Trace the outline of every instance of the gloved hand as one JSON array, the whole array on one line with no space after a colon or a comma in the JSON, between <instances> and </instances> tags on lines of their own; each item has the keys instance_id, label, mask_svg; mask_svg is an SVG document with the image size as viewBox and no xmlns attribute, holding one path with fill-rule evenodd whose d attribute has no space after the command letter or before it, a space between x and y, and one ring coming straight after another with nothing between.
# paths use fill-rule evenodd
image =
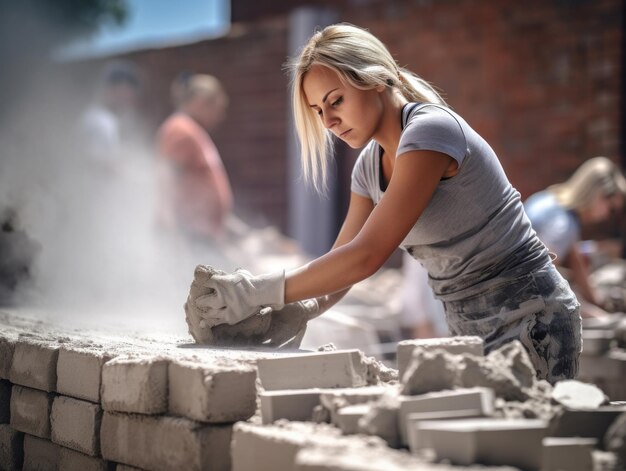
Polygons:
<instances>
[{"instance_id":1,"label":"gloved hand","mask_svg":"<svg viewBox=\"0 0 626 471\"><path fill-rule=\"evenodd\" d=\"M201 288L199 295L192 297L191 291L187 303L194 302L193 309L197 309L201 317L207 322L209 327L221 324L235 324L259 312L267 313L273 310L281 310L284 306L284 290L285 278L284 271L254 277L249 271L239 269L230 274L217 270L209 266L199 265L196 268L192 285L192 291L195 284Z\"/></svg>"},{"instance_id":2,"label":"gloved hand","mask_svg":"<svg viewBox=\"0 0 626 471\"><path fill-rule=\"evenodd\" d=\"M318 303L316 299L310 299L288 304L282 309L271 313L272 319L268 331L265 336L264 345L280 348L298 348L306 331L308 321L320 315L321 314Z\"/></svg>"}]
</instances>

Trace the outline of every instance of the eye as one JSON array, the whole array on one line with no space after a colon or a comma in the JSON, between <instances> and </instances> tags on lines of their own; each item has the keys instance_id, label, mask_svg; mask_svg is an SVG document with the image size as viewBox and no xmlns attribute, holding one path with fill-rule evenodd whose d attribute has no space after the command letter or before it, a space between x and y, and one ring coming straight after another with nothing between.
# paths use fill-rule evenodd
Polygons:
<instances>
[{"instance_id":1,"label":"eye","mask_svg":"<svg viewBox=\"0 0 626 471\"><path fill-rule=\"evenodd\" d=\"M321 117L322 115L322 111L323 110L319 109L316 111L319 116Z\"/></svg>"},{"instance_id":2,"label":"eye","mask_svg":"<svg viewBox=\"0 0 626 471\"><path fill-rule=\"evenodd\" d=\"M343 96L341 96L330 105L334 106L332 107L340 105L343 101Z\"/></svg>"}]
</instances>

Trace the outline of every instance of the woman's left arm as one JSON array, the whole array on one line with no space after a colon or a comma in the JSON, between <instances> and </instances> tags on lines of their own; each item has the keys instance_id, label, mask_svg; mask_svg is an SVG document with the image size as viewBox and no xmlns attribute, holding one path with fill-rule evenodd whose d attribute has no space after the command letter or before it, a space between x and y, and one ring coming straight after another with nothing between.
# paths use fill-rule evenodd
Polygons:
<instances>
[{"instance_id":1,"label":"woman's left arm","mask_svg":"<svg viewBox=\"0 0 626 471\"><path fill-rule=\"evenodd\" d=\"M353 240L342 246L334 249L304 266L290 271L286 274L285 289L285 303L331 294L346 288L374 274L384 263L407 235L429 203L436 188L451 162L453 158L440 152L419 150L407 152L397 157L390 182L384 196L372 212L361 230Z\"/></svg>"}]
</instances>

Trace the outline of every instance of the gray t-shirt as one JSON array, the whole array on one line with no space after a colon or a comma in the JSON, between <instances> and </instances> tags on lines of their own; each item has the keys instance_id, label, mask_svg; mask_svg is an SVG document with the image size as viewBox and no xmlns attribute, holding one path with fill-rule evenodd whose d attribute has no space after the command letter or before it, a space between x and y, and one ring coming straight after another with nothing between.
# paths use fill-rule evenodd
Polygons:
<instances>
[{"instance_id":1,"label":"gray t-shirt","mask_svg":"<svg viewBox=\"0 0 626 471\"><path fill-rule=\"evenodd\" d=\"M455 176L441 180L429 204L400 246L422 263L429 273L429 282L436 296L444 301L459 300L514 277L520 276L544 265L550 261L546 247L539 241L524 211L518 191L510 184L496 155L488 143L458 115L446 107L426 103L417 105L411 104L404 107L402 118L403 129L396 157L413 150L429 150L444 153L455 159L459 165L458 172ZM383 196L380 160L382 149L372 140L362 151L353 169L351 190L377 204Z\"/></svg>"}]
</instances>

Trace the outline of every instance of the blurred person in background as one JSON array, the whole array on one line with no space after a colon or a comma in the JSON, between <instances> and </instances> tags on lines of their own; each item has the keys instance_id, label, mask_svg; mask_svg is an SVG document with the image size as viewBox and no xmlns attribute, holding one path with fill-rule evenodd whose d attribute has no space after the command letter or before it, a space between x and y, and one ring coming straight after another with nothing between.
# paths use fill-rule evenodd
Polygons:
<instances>
[{"instance_id":1,"label":"blurred person in background","mask_svg":"<svg viewBox=\"0 0 626 471\"><path fill-rule=\"evenodd\" d=\"M230 274L203 265L197 267L186 306L186 315L193 323L200 317L207 327L236 323L271 310L290 309L290 317L319 315L340 300L354 284L376 273L399 245L428 270L429 283L437 298L443 301L448 326L452 335L477 335L484 339L486 353L516 340L525 347L539 378L552 382L576 376L582 344L580 306L572 290L553 265L545 245L538 239L524 212L519 192L512 187L492 147L459 115L452 111L436 90L420 77L400 67L382 42L365 30L348 24L336 24L315 33L289 67L292 73L292 103L304 171L317 188L324 187L334 137L355 148L363 148L353 170L349 210L331 251L299 268L255 276L243 269Z\"/></svg>"},{"instance_id":2,"label":"blurred person in background","mask_svg":"<svg viewBox=\"0 0 626 471\"><path fill-rule=\"evenodd\" d=\"M138 69L131 61L114 61L106 65L100 79L94 100L84 113L79 124L79 140L81 147L81 152L86 154L89 163L95 165L98 171L102 171L114 173L119 172L123 164L124 152L123 147L125 138L132 134L135 127L135 113L140 93L140 83Z\"/></svg>"},{"instance_id":3,"label":"blurred person in background","mask_svg":"<svg viewBox=\"0 0 626 471\"><path fill-rule=\"evenodd\" d=\"M212 75L183 73L172 84L172 97L177 109L160 127L157 134L158 166L161 199L158 210L158 222L162 227L182 233L188 240L202 244L222 239L234 203L230 183L218 150L208 132L224 119L228 104L228 97L220 82Z\"/></svg>"},{"instance_id":4,"label":"blurred person in background","mask_svg":"<svg viewBox=\"0 0 626 471\"><path fill-rule=\"evenodd\" d=\"M538 236L556 256L555 262L565 273L582 303L581 313L584 318L608 316L589 281L590 270L589 261L581 248L581 232L585 226L608 221L623 209L626 192L626 180L620 170L609 158L599 156L585 161L566 182L553 185L544 190L530 196L524 203L526 212Z\"/></svg>"}]
</instances>

